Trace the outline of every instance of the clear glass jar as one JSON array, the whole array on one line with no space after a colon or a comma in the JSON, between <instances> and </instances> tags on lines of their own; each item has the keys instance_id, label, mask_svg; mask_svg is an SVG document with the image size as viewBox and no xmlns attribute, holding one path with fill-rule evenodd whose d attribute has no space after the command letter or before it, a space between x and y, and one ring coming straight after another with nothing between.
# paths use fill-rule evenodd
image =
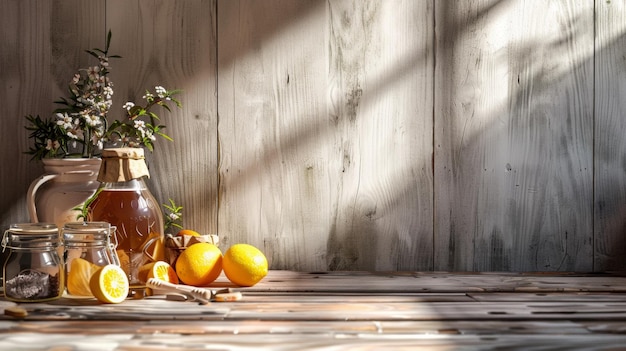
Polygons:
<instances>
[{"instance_id":1,"label":"clear glass jar","mask_svg":"<svg viewBox=\"0 0 626 351\"><path fill-rule=\"evenodd\" d=\"M87 216L87 221L102 221L107 222L116 227L117 253L121 266L127 274L131 286L143 286L138 277L139 268L153 260L164 260L163 239L163 219L160 206L146 185L145 178L149 176L143 155L143 150L134 148L103 149L103 161L99 176L101 185L92 202L88 205Z\"/></svg>"},{"instance_id":2,"label":"clear glass jar","mask_svg":"<svg viewBox=\"0 0 626 351\"><path fill-rule=\"evenodd\" d=\"M63 262L59 255L61 244L57 224L47 223L21 223L11 225L9 229L5 231L2 241L3 250L10 249L3 270L3 284L5 292L5 297L9 300L19 302L36 302L53 300L62 296L65 288L65 272Z\"/></svg>"},{"instance_id":3,"label":"clear glass jar","mask_svg":"<svg viewBox=\"0 0 626 351\"><path fill-rule=\"evenodd\" d=\"M111 240L112 228L110 224L106 222L71 222L65 224L62 230L62 234L64 246L64 257L66 276L66 285L67 291L70 295L81 296L92 296L89 286L89 281L92 275L99 267L111 264L119 264L114 245Z\"/></svg>"}]
</instances>

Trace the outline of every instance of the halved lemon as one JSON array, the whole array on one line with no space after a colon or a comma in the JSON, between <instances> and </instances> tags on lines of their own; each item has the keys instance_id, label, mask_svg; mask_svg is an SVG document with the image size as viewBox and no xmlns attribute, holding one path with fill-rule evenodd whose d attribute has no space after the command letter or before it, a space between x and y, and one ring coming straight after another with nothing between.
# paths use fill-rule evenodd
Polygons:
<instances>
[{"instance_id":1,"label":"halved lemon","mask_svg":"<svg viewBox=\"0 0 626 351\"><path fill-rule=\"evenodd\" d=\"M179 284L179 280L174 270L168 262L162 261L155 261L144 265L138 269L138 279L144 283L148 281L148 279L153 278L163 281L168 282L175 284Z\"/></svg>"},{"instance_id":2,"label":"halved lemon","mask_svg":"<svg viewBox=\"0 0 626 351\"><path fill-rule=\"evenodd\" d=\"M107 303L120 303L127 298L129 290L129 281L123 269L116 265L111 264L104 266L95 272L90 279L90 288L92 293L100 302Z\"/></svg>"}]
</instances>

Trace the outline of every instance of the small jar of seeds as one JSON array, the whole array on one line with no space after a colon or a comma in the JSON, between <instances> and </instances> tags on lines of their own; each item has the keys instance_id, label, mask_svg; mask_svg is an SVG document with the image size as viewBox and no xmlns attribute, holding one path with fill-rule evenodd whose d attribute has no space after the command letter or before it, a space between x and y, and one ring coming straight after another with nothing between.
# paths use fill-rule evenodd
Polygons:
<instances>
[{"instance_id":1,"label":"small jar of seeds","mask_svg":"<svg viewBox=\"0 0 626 351\"><path fill-rule=\"evenodd\" d=\"M65 269L59 254L61 243L57 226L51 223L22 223L11 225L9 229L5 231L2 241L2 251L9 249L9 253L4 264L3 274L2 278L6 299L17 302L39 302L57 299L62 296L65 288Z\"/></svg>"}]
</instances>

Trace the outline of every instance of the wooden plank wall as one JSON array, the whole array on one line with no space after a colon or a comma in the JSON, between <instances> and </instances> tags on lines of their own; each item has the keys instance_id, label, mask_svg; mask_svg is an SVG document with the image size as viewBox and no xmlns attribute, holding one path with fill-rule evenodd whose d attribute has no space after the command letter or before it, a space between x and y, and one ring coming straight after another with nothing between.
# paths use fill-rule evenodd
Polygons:
<instances>
[{"instance_id":1,"label":"wooden plank wall","mask_svg":"<svg viewBox=\"0 0 626 351\"><path fill-rule=\"evenodd\" d=\"M593 250L593 199L594 3L589 1L511 2L478 1L464 2L437 2L436 15L439 26L436 76L435 139L435 197L437 220L435 252L438 269L449 265L470 270L563 270L588 270L592 268Z\"/></svg>"},{"instance_id":2,"label":"wooden plank wall","mask_svg":"<svg viewBox=\"0 0 626 351\"><path fill-rule=\"evenodd\" d=\"M124 57L112 63L116 105L142 97L144 90L157 84L183 89L183 109L163 118L175 143L160 143L149 160L152 174L150 185L161 203L172 197L185 207L185 226L204 232L219 232L223 249L236 242L248 242L263 249L274 269L320 270L582 271L623 270L626 266L623 213L626 203L626 173L623 138L626 83L626 11L623 1L564 0L540 2L509 1L317 0L194 0L176 1L154 0L0 0L0 119L6 122L0 142L4 150L0 175L2 225L28 220L24 196L30 182L43 170L21 153L29 148L22 116L29 114L49 115L75 69L91 62L82 49L103 46L106 30L113 30L112 51Z\"/></svg>"}]
</instances>

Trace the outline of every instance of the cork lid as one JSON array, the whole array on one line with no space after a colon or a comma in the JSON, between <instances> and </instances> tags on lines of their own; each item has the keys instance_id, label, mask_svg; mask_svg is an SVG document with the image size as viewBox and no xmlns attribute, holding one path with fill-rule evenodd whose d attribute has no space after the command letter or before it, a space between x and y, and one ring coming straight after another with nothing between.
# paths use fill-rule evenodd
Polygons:
<instances>
[{"instance_id":1,"label":"cork lid","mask_svg":"<svg viewBox=\"0 0 626 351\"><path fill-rule=\"evenodd\" d=\"M144 151L142 148L111 148L102 150L102 162L98 176L98 181L103 182L122 182L140 178L144 176L149 177L149 172L145 162Z\"/></svg>"}]
</instances>

